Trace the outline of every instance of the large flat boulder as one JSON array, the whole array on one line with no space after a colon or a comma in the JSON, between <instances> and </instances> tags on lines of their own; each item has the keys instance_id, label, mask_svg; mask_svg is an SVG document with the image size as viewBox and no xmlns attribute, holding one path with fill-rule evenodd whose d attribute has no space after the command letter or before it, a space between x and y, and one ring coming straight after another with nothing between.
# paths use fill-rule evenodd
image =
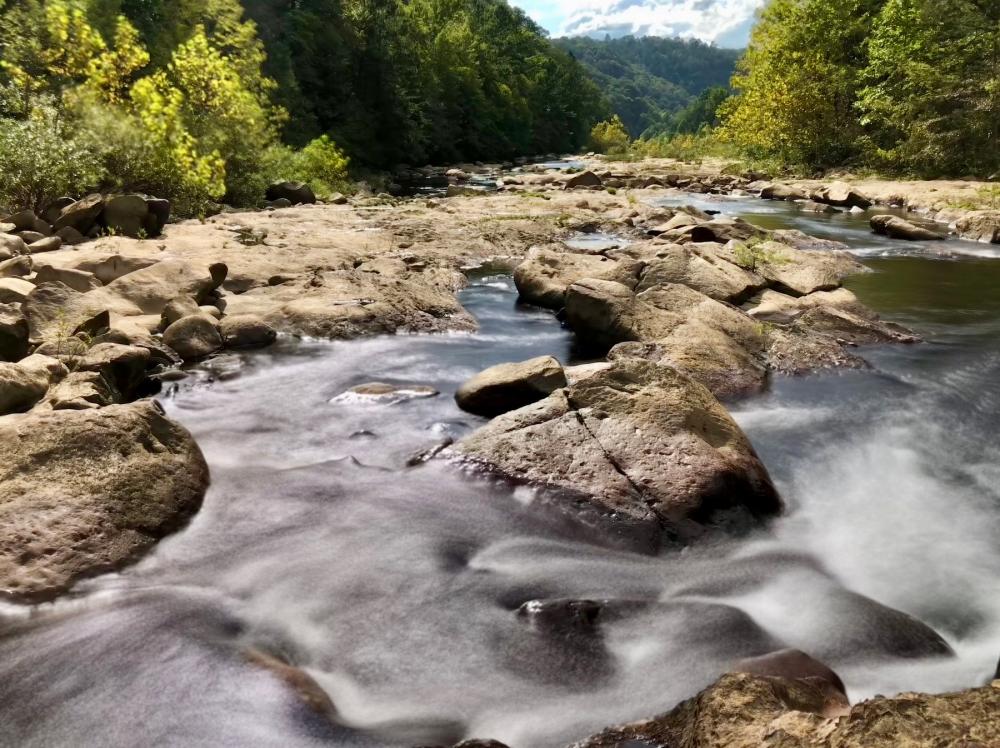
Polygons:
<instances>
[{"instance_id":1,"label":"large flat boulder","mask_svg":"<svg viewBox=\"0 0 1000 748\"><path fill-rule=\"evenodd\" d=\"M492 471L516 480L560 490L571 502L582 497L618 519L688 535L731 511L743 517L763 517L777 513L782 505L766 471L740 428L707 389L671 368L636 359L621 360L556 392L539 402L501 416L455 446L455 451Z\"/></svg>"},{"instance_id":2,"label":"large flat boulder","mask_svg":"<svg viewBox=\"0 0 1000 748\"><path fill-rule=\"evenodd\" d=\"M839 207L868 209L873 203L871 199L847 183L837 181L819 188L812 193L811 197L814 201Z\"/></svg>"},{"instance_id":3,"label":"large flat boulder","mask_svg":"<svg viewBox=\"0 0 1000 748\"><path fill-rule=\"evenodd\" d=\"M1000 243L1000 210L986 210L971 212L955 222L955 228L960 237L973 241L992 243Z\"/></svg>"},{"instance_id":4,"label":"large flat boulder","mask_svg":"<svg viewBox=\"0 0 1000 748\"><path fill-rule=\"evenodd\" d=\"M527 257L514 271L514 281L523 302L552 309L561 309L565 304L565 294L570 285L585 278L613 280L631 287L635 287L642 264L633 260L625 259L621 261L600 255L581 254L544 248L531 248Z\"/></svg>"},{"instance_id":5,"label":"large flat boulder","mask_svg":"<svg viewBox=\"0 0 1000 748\"><path fill-rule=\"evenodd\" d=\"M811 251L801 250L780 242L769 240L755 244L745 245L736 244L729 246L744 266L765 278L768 287L797 296L839 288L846 278L867 271L853 256L845 252Z\"/></svg>"},{"instance_id":6,"label":"large flat boulder","mask_svg":"<svg viewBox=\"0 0 1000 748\"><path fill-rule=\"evenodd\" d=\"M635 290L641 291L663 284L684 284L714 299L739 304L767 285L767 281L763 277L739 265L733 249L716 243L695 244L682 245L670 244L663 246L655 245L655 254L647 258Z\"/></svg>"},{"instance_id":7,"label":"large flat boulder","mask_svg":"<svg viewBox=\"0 0 1000 748\"><path fill-rule=\"evenodd\" d=\"M184 428L166 418L158 404L146 401L90 410L34 411L0 418L0 595L19 601L45 600L69 589L79 579L119 568L137 559L159 539L179 528L200 505L209 481L208 468L196 443Z\"/></svg>"}]
</instances>

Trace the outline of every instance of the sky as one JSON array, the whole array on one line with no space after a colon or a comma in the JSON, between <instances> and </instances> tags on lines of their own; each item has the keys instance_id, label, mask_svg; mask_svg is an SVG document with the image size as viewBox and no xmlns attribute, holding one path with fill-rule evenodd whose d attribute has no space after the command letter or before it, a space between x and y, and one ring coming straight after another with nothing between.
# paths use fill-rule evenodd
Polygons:
<instances>
[{"instance_id":1,"label":"sky","mask_svg":"<svg viewBox=\"0 0 1000 748\"><path fill-rule=\"evenodd\" d=\"M721 47L738 48L746 45L756 10L763 5L764 0L508 0L511 4L522 8L554 37L570 35L585 35L603 38L606 33L614 37L630 34L637 36L651 35L672 37L697 38Z\"/></svg>"}]
</instances>

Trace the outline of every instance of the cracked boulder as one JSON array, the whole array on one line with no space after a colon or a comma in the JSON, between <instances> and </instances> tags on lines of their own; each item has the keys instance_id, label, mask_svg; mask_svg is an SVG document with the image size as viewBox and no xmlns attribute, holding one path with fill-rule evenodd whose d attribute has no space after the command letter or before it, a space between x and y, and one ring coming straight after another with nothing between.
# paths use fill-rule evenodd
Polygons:
<instances>
[{"instance_id":1,"label":"cracked boulder","mask_svg":"<svg viewBox=\"0 0 1000 748\"><path fill-rule=\"evenodd\" d=\"M515 268L513 276L521 300L527 303L558 310L564 306L567 289L574 283L585 278L612 280L630 287L635 287L642 266L640 262L629 259L617 260L601 255L588 255L542 248L531 248L525 261Z\"/></svg>"},{"instance_id":2,"label":"cracked boulder","mask_svg":"<svg viewBox=\"0 0 1000 748\"><path fill-rule=\"evenodd\" d=\"M52 410L0 417L0 596L19 601L49 600L83 578L119 568L137 559L161 538L179 528L200 505L209 482L208 466L189 432L165 417L159 405L151 401L89 410Z\"/></svg>"},{"instance_id":3,"label":"cracked boulder","mask_svg":"<svg viewBox=\"0 0 1000 748\"><path fill-rule=\"evenodd\" d=\"M536 403L499 417L452 448L456 453L510 479L556 490L570 500L586 499L615 520L656 529L664 529L681 537L695 536L707 525L726 519L762 518L780 512L781 502L766 470L742 431L712 394L704 387L671 368L636 359L619 360Z\"/></svg>"}]
</instances>

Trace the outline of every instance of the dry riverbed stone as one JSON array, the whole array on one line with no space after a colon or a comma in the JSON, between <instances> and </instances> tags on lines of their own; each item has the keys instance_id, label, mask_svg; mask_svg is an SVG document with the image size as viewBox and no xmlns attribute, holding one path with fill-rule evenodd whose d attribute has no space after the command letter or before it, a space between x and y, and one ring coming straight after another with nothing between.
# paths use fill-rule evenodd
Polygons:
<instances>
[{"instance_id":1,"label":"dry riverbed stone","mask_svg":"<svg viewBox=\"0 0 1000 748\"><path fill-rule=\"evenodd\" d=\"M162 537L180 527L199 506L209 482L208 469L201 452L187 430L166 418L158 404L147 401L92 410L37 411L0 418L0 596L26 601L47 599L70 588L78 579L118 568L136 559Z\"/></svg>"}]
</instances>

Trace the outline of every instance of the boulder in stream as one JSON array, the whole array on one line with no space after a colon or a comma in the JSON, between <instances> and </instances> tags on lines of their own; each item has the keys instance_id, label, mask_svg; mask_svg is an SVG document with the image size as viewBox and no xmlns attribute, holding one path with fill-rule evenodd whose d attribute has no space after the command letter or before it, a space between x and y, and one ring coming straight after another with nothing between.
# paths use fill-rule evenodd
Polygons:
<instances>
[{"instance_id":1,"label":"boulder in stream","mask_svg":"<svg viewBox=\"0 0 1000 748\"><path fill-rule=\"evenodd\" d=\"M136 559L159 539L181 526L200 504L209 482L208 468L196 443L185 429L165 417L159 404L148 401L91 410L36 411L0 418L0 595L17 600L46 600L70 588L78 579L119 568Z\"/></svg>"},{"instance_id":2,"label":"boulder in stream","mask_svg":"<svg viewBox=\"0 0 1000 748\"><path fill-rule=\"evenodd\" d=\"M493 417L538 401L567 385L566 376L560 363L552 356L543 356L522 362L500 364L486 369L464 383L457 391L455 396L458 406L468 412L487 417Z\"/></svg>"},{"instance_id":3,"label":"boulder in stream","mask_svg":"<svg viewBox=\"0 0 1000 748\"><path fill-rule=\"evenodd\" d=\"M871 218L870 224L874 232L892 238L913 241L929 241L942 240L946 237L934 231L916 225L900 217L889 215L878 215Z\"/></svg>"}]
</instances>

